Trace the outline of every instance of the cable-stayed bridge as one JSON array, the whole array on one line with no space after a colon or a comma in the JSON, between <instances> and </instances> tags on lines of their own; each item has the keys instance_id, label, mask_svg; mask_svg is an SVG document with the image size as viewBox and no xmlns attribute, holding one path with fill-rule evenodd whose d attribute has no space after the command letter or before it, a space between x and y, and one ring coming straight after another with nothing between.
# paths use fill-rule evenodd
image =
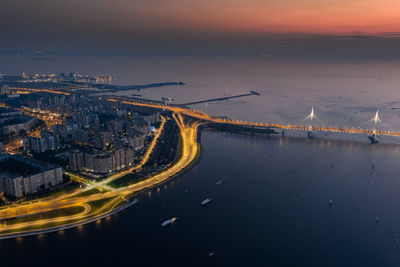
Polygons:
<instances>
[{"instance_id":1,"label":"cable-stayed bridge","mask_svg":"<svg viewBox=\"0 0 400 267\"><path fill-rule=\"evenodd\" d=\"M315 126L311 124L317 117L313 106L310 113L304 120L304 125L256 122L250 122L230 119L228 118L215 117L211 116L204 112L188 108L183 106L166 104L158 102L153 102L137 100L129 100L122 98L109 98L108 101L116 102L120 102L120 103L169 111L182 114L194 118L207 122L229 125L245 126L252 127L265 128L270 130L273 129L281 129L283 134L285 130L306 131L309 137L312 137L312 132L327 132L338 133L361 134L366 134L372 143L377 143L376 136L400 136L400 130L380 130L375 128L381 121L379 117L379 110L377 110L375 115L371 120L374 126L374 128L370 129L338 127Z\"/></svg>"}]
</instances>

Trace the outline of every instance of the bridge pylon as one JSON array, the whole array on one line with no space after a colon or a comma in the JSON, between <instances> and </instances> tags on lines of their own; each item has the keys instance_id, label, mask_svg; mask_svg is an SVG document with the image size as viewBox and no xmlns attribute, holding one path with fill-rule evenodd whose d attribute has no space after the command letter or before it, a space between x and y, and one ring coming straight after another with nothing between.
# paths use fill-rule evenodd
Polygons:
<instances>
[{"instance_id":1,"label":"bridge pylon","mask_svg":"<svg viewBox=\"0 0 400 267\"><path fill-rule=\"evenodd\" d=\"M318 118L315 113L313 105L311 108L311 112L309 114L305 119L309 124L307 127L307 136L308 138L312 138L314 137L313 130L313 125Z\"/></svg>"},{"instance_id":2,"label":"bridge pylon","mask_svg":"<svg viewBox=\"0 0 400 267\"><path fill-rule=\"evenodd\" d=\"M379 117L379 108L378 108L375 114L375 116L371 119L372 123L373 121L376 126L377 123L381 123L382 122L380 118Z\"/></svg>"},{"instance_id":3,"label":"bridge pylon","mask_svg":"<svg viewBox=\"0 0 400 267\"><path fill-rule=\"evenodd\" d=\"M374 133L370 136L368 136L368 138L371 142L371 144L375 144L379 142L378 141L376 138L376 134Z\"/></svg>"},{"instance_id":4,"label":"bridge pylon","mask_svg":"<svg viewBox=\"0 0 400 267\"><path fill-rule=\"evenodd\" d=\"M368 136L368 138L371 142L371 144L375 144L379 142L378 141L376 138L377 134L376 131L376 127L378 123L382 123L382 121L379 116L379 108L378 108L375 114L375 115L370 121L374 123L374 127L373 132L371 136Z\"/></svg>"},{"instance_id":5,"label":"bridge pylon","mask_svg":"<svg viewBox=\"0 0 400 267\"><path fill-rule=\"evenodd\" d=\"M312 121L312 120L316 118L316 116L314 112L314 108L313 105L310 113L305 119L307 120L308 119Z\"/></svg>"}]
</instances>

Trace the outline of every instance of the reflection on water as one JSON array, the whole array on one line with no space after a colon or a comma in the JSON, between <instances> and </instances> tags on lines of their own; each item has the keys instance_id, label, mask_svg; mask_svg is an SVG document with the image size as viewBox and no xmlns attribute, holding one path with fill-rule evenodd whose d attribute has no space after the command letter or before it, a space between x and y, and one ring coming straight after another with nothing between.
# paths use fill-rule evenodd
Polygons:
<instances>
[{"instance_id":1,"label":"reflection on water","mask_svg":"<svg viewBox=\"0 0 400 267\"><path fill-rule=\"evenodd\" d=\"M316 133L316 139L307 139L304 133L295 136L247 137L217 132L204 132L202 137L203 153L200 163L188 173L157 188L154 195L151 189L140 198L140 202L119 214L91 224L41 237L30 237L0 241L0 260L2 266L43 265L86 265L109 266L135 264L142 266L353 266L397 266L400 262L400 218L397 214L400 208L400 138L382 138L382 143L371 145L366 136L327 135ZM389 128L400 128L398 105L399 62L282 62L253 58L129 58L65 57L53 62L32 62L27 57L14 59L1 56L0 66L12 73L60 72L107 73L118 77L118 83L134 84L183 80L187 86L146 89L140 92L144 98L159 99L170 96L178 103L242 93L250 89L257 91L262 95L206 105L193 106L212 114L244 120L292 123L304 118L313 105L318 116L330 126L362 126L379 107L381 119ZM179 217L178 222L162 229L159 224L172 217ZM209 197L213 198L212 205L201 207L200 202Z\"/></svg>"},{"instance_id":2,"label":"reflection on water","mask_svg":"<svg viewBox=\"0 0 400 267\"><path fill-rule=\"evenodd\" d=\"M372 145L365 139L358 141L343 141L273 136L269 138L255 138L205 131L202 137L204 152L199 165L183 176L164 185L153 195L150 190L140 198L140 202L115 216L109 216L100 221L74 229L38 237L0 241L0 255L5 264L10 263L21 265L28 262L40 263L42 258L35 254L37 245L49 255L49 261L55 260L64 253L74 253L73 259L65 259L64 265L74 264L76 259L83 264L128 264L134 257L137 264L163 266L173 265L258 266L272 265L289 266L323 266L328 263L334 266L396 265L400 260L400 219L397 215L400 201L400 184L399 145ZM177 222L165 228L160 227L161 222L172 217L179 217ZM212 205L203 207L199 204L207 197L213 197ZM28 255L25 259L15 257L19 252ZM87 255L102 255L102 257L87 257ZM211 258L209 252L215 252Z\"/></svg>"}]
</instances>

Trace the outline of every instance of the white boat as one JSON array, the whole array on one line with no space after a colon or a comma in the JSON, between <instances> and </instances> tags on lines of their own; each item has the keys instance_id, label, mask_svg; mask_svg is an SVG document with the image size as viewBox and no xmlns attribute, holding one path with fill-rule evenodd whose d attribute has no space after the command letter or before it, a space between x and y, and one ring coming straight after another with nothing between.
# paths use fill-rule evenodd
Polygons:
<instances>
[{"instance_id":1,"label":"white boat","mask_svg":"<svg viewBox=\"0 0 400 267\"><path fill-rule=\"evenodd\" d=\"M221 185L224 181L225 180L229 177L226 176L224 177L220 180L216 182L216 185Z\"/></svg>"},{"instance_id":2,"label":"white boat","mask_svg":"<svg viewBox=\"0 0 400 267\"><path fill-rule=\"evenodd\" d=\"M213 200L209 198L206 199L201 202L202 207L203 206L204 206L211 202Z\"/></svg>"},{"instance_id":3,"label":"white boat","mask_svg":"<svg viewBox=\"0 0 400 267\"><path fill-rule=\"evenodd\" d=\"M174 217L165 221L160 225L163 227L168 226L170 224L174 222L179 218L176 217Z\"/></svg>"}]
</instances>

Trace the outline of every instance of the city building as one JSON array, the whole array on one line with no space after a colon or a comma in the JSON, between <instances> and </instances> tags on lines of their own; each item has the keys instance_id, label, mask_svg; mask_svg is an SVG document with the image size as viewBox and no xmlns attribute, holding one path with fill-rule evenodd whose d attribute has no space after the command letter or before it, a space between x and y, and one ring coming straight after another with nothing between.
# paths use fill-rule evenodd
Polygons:
<instances>
[{"instance_id":1,"label":"city building","mask_svg":"<svg viewBox=\"0 0 400 267\"><path fill-rule=\"evenodd\" d=\"M94 141L94 147L98 149L102 149L106 147L108 145L113 141L113 139L110 132L106 131L99 131L97 135L95 137L93 141Z\"/></svg>"},{"instance_id":2,"label":"city building","mask_svg":"<svg viewBox=\"0 0 400 267\"><path fill-rule=\"evenodd\" d=\"M10 109L8 108L0 107L0 118L1 120L6 118L18 115L21 115L21 112L16 110Z\"/></svg>"},{"instance_id":3,"label":"city building","mask_svg":"<svg viewBox=\"0 0 400 267\"><path fill-rule=\"evenodd\" d=\"M138 118L140 118L149 123L153 125L159 122L160 120L160 113L158 112L153 112L155 113L151 113L146 115L138 116Z\"/></svg>"},{"instance_id":4,"label":"city building","mask_svg":"<svg viewBox=\"0 0 400 267\"><path fill-rule=\"evenodd\" d=\"M107 129L111 134L115 136L119 135L120 131L121 133L123 129L123 122L119 119L115 120L113 120L107 121Z\"/></svg>"},{"instance_id":5,"label":"city building","mask_svg":"<svg viewBox=\"0 0 400 267\"><path fill-rule=\"evenodd\" d=\"M0 192L4 192L8 196L16 198L35 193L41 190L60 184L63 179L62 168L52 165L47 165L14 155L6 154L2 154L0 157Z\"/></svg>"},{"instance_id":6,"label":"city building","mask_svg":"<svg viewBox=\"0 0 400 267\"><path fill-rule=\"evenodd\" d=\"M54 150L58 149L59 145L59 143L58 136L53 133L49 131L42 131L41 134L41 138L43 138L46 140L47 150Z\"/></svg>"},{"instance_id":7,"label":"city building","mask_svg":"<svg viewBox=\"0 0 400 267\"><path fill-rule=\"evenodd\" d=\"M41 137L34 137L30 136L24 139L23 141L23 145L24 151L28 151L34 153L34 154L41 153L51 150L55 150L59 148L59 143L57 135L51 132L47 131L43 131L42 133L41 131Z\"/></svg>"},{"instance_id":8,"label":"city building","mask_svg":"<svg viewBox=\"0 0 400 267\"><path fill-rule=\"evenodd\" d=\"M133 120L133 124L132 127L138 131L145 135L149 135L151 132L151 126L148 122L141 118Z\"/></svg>"},{"instance_id":9,"label":"city building","mask_svg":"<svg viewBox=\"0 0 400 267\"><path fill-rule=\"evenodd\" d=\"M30 132L31 130L35 125L38 121L36 118L26 116L22 115L18 115L14 116L10 116L5 118L0 119L0 133L5 136L10 135L18 135L21 131Z\"/></svg>"},{"instance_id":10,"label":"city building","mask_svg":"<svg viewBox=\"0 0 400 267\"><path fill-rule=\"evenodd\" d=\"M125 145L111 151L90 150L83 152L79 150L71 150L69 153L69 166L71 171L76 171L76 172L84 170L95 173L104 174L111 173L125 168L134 165L134 150L130 145Z\"/></svg>"},{"instance_id":11,"label":"city building","mask_svg":"<svg viewBox=\"0 0 400 267\"><path fill-rule=\"evenodd\" d=\"M6 84L2 85L0 85L0 95L9 94L11 90L10 89L8 85Z\"/></svg>"},{"instance_id":12,"label":"city building","mask_svg":"<svg viewBox=\"0 0 400 267\"><path fill-rule=\"evenodd\" d=\"M84 156L83 152L78 149L74 149L76 150L71 150L68 155L69 155L69 167L71 171L78 172L83 170L84 166Z\"/></svg>"},{"instance_id":13,"label":"city building","mask_svg":"<svg viewBox=\"0 0 400 267\"><path fill-rule=\"evenodd\" d=\"M127 133L125 139L127 143L128 143L136 150L140 149L144 147L145 140L145 136L140 132L137 130L133 128L129 128L128 130L127 128Z\"/></svg>"},{"instance_id":14,"label":"city building","mask_svg":"<svg viewBox=\"0 0 400 267\"><path fill-rule=\"evenodd\" d=\"M56 124L51 126L51 131L56 134L59 138L59 139L64 140L71 138L72 138L73 134L79 129L79 125L77 123L71 122L67 122L67 123L62 125L60 124Z\"/></svg>"},{"instance_id":15,"label":"city building","mask_svg":"<svg viewBox=\"0 0 400 267\"><path fill-rule=\"evenodd\" d=\"M78 115L73 116L73 121L78 123L79 124L81 128L89 128L95 130L97 130L99 127L99 119L98 114L94 113L81 113Z\"/></svg>"}]
</instances>

